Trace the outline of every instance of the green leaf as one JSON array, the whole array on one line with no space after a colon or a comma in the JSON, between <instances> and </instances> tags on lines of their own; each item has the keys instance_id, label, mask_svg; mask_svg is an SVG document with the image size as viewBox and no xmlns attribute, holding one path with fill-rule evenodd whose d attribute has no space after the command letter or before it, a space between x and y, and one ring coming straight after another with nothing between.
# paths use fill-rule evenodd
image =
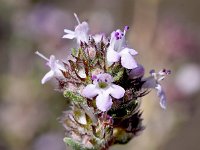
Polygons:
<instances>
[{"instance_id":1,"label":"green leaf","mask_svg":"<svg viewBox=\"0 0 200 150\"><path fill-rule=\"evenodd\" d=\"M76 141L75 141L72 139L68 137L65 137L63 140L66 144L70 146L73 150L98 150L94 148L88 148L86 147L82 144Z\"/></svg>"},{"instance_id":2,"label":"green leaf","mask_svg":"<svg viewBox=\"0 0 200 150\"><path fill-rule=\"evenodd\" d=\"M116 82L120 80L123 76L124 72L124 68L120 68L113 78L114 80L114 82Z\"/></svg>"},{"instance_id":3,"label":"green leaf","mask_svg":"<svg viewBox=\"0 0 200 150\"><path fill-rule=\"evenodd\" d=\"M124 74L125 69L118 64L114 65L114 66L109 68L108 71L113 77L115 83L116 82L117 82L121 80Z\"/></svg>"},{"instance_id":4,"label":"green leaf","mask_svg":"<svg viewBox=\"0 0 200 150\"><path fill-rule=\"evenodd\" d=\"M80 103L85 104L86 103L86 99L77 93L71 91L65 90L67 91L64 91L63 95L64 93L64 97L71 99L69 100L75 103Z\"/></svg>"}]
</instances>

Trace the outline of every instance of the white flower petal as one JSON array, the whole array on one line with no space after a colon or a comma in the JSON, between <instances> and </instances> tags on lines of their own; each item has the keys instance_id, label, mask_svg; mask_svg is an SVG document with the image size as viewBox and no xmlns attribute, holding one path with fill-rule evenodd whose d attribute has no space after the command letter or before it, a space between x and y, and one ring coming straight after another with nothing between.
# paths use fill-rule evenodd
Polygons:
<instances>
[{"instance_id":1,"label":"white flower petal","mask_svg":"<svg viewBox=\"0 0 200 150\"><path fill-rule=\"evenodd\" d=\"M78 25L75 29L75 37L77 38L77 42L80 43L81 41L84 42L88 42L89 38L88 34L89 28L89 26L87 22L82 22L82 23Z\"/></svg>"},{"instance_id":2,"label":"white flower petal","mask_svg":"<svg viewBox=\"0 0 200 150\"><path fill-rule=\"evenodd\" d=\"M112 106L112 102L113 104L112 99L109 95L108 92L104 92L100 94L99 94L96 99L96 105L98 109L104 112L109 110Z\"/></svg>"},{"instance_id":3,"label":"white flower petal","mask_svg":"<svg viewBox=\"0 0 200 150\"><path fill-rule=\"evenodd\" d=\"M54 70L56 67L56 59L54 55L51 55L48 63L47 63L51 69L52 70Z\"/></svg>"},{"instance_id":4,"label":"white flower petal","mask_svg":"<svg viewBox=\"0 0 200 150\"><path fill-rule=\"evenodd\" d=\"M83 90L81 95L87 98L91 98L90 99L96 96L98 93L99 92L97 88L96 89L96 85L90 84L86 86Z\"/></svg>"},{"instance_id":5,"label":"white flower petal","mask_svg":"<svg viewBox=\"0 0 200 150\"><path fill-rule=\"evenodd\" d=\"M64 32L68 34L74 34L74 31L68 30L69 29L64 29Z\"/></svg>"},{"instance_id":6,"label":"white flower petal","mask_svg":"<svg viewBox=\"0 0 200 150\"><path fill-rule=\"evenodd\" d=\"M120 55L115 51L111 48L108 48L107 53L107 61L112 63L117 62L120 60Z\"/></svg>"},{"instance_id":7,"label":"white flower petal","mask_svg":"<svg viewBox=\"0 0 200 150\"><path fill-rule=\"evenodd\" d=\"M158 85L154 88L157 90L157 94L160 99L160 106L164 109L166 109L166 97L165 93L162 88L160 84L156 84Z\"/></svg>"},{"instance_id":8,"label":"white flower petal","mask_svg":"<svg viewBox=\"0 0 200 150\"><path fill-rule=\"evenodd\" d=\"M78 72L78 75L82 78L86 78L86 74L84 69L80 69Z\"/></svg>"},{"instance_id":9,"label":"white flower petal","mask_svg":"<svg viewBox=\"0 0 200 150\"><path fill-rule=\"evenodd\" d=\"M114 34L112 32L111 36L113 37L111 43L112 41L111 45L114 45L114 50L118 52L120 52L125 46L126 48L126 41L124 32L123 32L119 29L115 31Z\"/></svg>"},{"instance_id":10,"label":"white flower petal","mask_svg":"<svg viewBox=\"0 0 200 150\"><path fill-rule=\"evenodd\" d=\"M56 59L54 55L51 55L49 60L48 64L52 71L57 72L58 72L59 75L61 72L60 70L66 71L66 70L63 64L59 62L61 61L57 60Z\"/></svg>"},{"instance_id":11,"label":"white flower petal","mask_svg":"<svg viewBox=\"0 0 200 150\"><path fill-rule=\"evenodd\" d=\"M128 48L123 48L128 51L129 51L129 53L133 56L138 54L138 52L136 50Z\"/></svg>"},{"instance_id":12,"label":"white flower petal","mask_svg":"<svg viewBox=\"0 0 200 150\"><path fill-rule=\"evenodd\" d=\"M111 46L114 48L114 45L116 41L115 32L114 30L111 34L110 45Z\"/></svg>"},{"instance_id":13,"label":"white flower petal","mask_svg":"<svg viewBox=\"0 0 200 150\"><path fill-rule=\"evenodd\" d=\"M75 32L79 32L79 33L83 32L84 33L88 33L89 29L89 26L87 22L82 22L82 23L77 26L76 25Z\"/></svg>"},{"instance_id":14,"label":"white flower petal","mask_svg":"<svg viewBox=\"0 0 200 150\"><path fill-rule=\"evenodd\" d=\"M48 81L52 78L54 77L54 73L51 69L49 72L45 74L45 75L41 81L42 84L46 83Z\"/></svg>"},{"instance_id":15,"label":"white flower petal","mask_svg":"<svg viewBox=\"0 0 200 150\"><path fill-rule=\"evenodd\" d=\"M86 118L85 113L83 113L77 118L78 120L77 121L81 124L86 125L87 123L87 122Z\"/></svg>"},{"instance_id":16,"label":"white flower petal","mask_svg":"<svg viewBox=\"0 0 200 150\"><path fill-rule=\"evenodd\" d=\"M128 69L133 69L137 67L137 63L134 59L132 55L128 52L123 52L121 53L120 51L121 57L121 62L122 66Z\"/></svg>"},{"instance_id":17,"label":"white flower petal","mask_svg":"<svg viewBox=\"0 0 200 150\"><path fill-rule=\"evenodd\" d=\"M109 91L111 95L112 96L117 99L119 99L123 97L125 92L125 90L120 86L113 84L112 84L109 90Z\"/></svg>"},{"instance_id":18,"label":"white flower petal","mask_svg":"<svg viewBox=\"0 0 200 150\"><path fill-rule=\"evenodd\" d=\"M68 33L61 38L64 38L71 39L75 38L75 32L67 29L64 29L65 34L66 33Z\"/></svg>"},{"instance_id":19,"label":"white flower petal","mask_svg":"<svg viewBox=\"0 0 200 150\"><path fill-rule=\"evenodd\" d=\"M74 34L67 34L62 37L63 38L71 39L75 38L75 35Z\"/></svg>"}]
</instances>

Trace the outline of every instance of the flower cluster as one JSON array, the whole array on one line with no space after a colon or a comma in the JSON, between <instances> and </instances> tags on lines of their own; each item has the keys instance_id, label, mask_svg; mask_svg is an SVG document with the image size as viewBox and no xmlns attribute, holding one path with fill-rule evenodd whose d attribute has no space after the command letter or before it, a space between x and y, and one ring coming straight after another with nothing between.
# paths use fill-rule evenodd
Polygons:
<instances>
[{"instance_id":1,"label":"flower cluster","mask_svg":"<svg viewBox=\"0 0 200 150\"><path fill-rule=\"evenodd\" d=\"M89 26L87 22L81 22L75 13L75 17L78 23L74 30L63 29L66 34L62 38L72 39L76 39L77 43L77 48L72 49L71 54L73 58L67 62L63 62L56 59L54 55L51 55L49 59L37 51L36 54L46 60L50 70L43 78L41 82L43 84L53 78L57 79L59 86L58 85L59 90L63 91L65 97L71 101L71 110L66 111L61 119L61 121L67 131L67 136L64 141L74 149L106 149L113 144L122 143L126 143L133 138L135 134L143 129L141 122L141 113L139 109L140 100L139 98L148 94L151 89L155 89L160 100L160 106L165 109L166 107L166 96L159 82L164 79L166 75L170 74L170 71L164 69L156 73L154 70L150 71L150 76L145 78L144 75L145 71L144 67L137 62L134 57L139 53L128 46L125 37L129 27L125 26L123 31L119 29L111 33L110 37L106 37L105 34L99 34L93 35L89 34Z\"/></svg>"}]
</instances>

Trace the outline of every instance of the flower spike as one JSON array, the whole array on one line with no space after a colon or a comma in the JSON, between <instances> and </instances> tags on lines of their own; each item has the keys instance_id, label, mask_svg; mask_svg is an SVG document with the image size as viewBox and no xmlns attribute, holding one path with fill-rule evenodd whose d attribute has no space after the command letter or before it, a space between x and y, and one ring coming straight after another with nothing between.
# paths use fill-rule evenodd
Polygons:
<instances>
[{"instance_id":1,"label":"flower spike","mask_svg":"<svg viewBox=\"0 0 200 150\"><path fill-rule=\"evenodd\" d=\"M46 73L41 82L43 84L55 77L58 84L57 90L62 91L70 106L63 114L60 120L66 131L65 143L75 150L108 150L113 144L123 144L127 143L141 131L145 129L142 124L142 115L140 105L142 97L149 93L151 89L157 90L155 91L160 100L160 104L161 108L166 109L166 95L160 83L171 71L164 69L156 73L154 69L150 71L150 76L145 79L145 69L140 63L136 62L135 57L138 53L136 50L127 46L126 38L125 37L130 27L125 26L123 30L118 29L113 31L108 38L102 31L100 34L89 35L89 25L86 21L81 22L75 12L74 16L77 22L77 25L74 30L64 29L65 34L62 38L72 39L76 39L77 43L77 48L72 48L71 53L71 58L66 62L61 62L52 55L48 58L37 51L35 53L46 61L48 66L50 67L50 71Z\"/></svg>"}]
</instances>

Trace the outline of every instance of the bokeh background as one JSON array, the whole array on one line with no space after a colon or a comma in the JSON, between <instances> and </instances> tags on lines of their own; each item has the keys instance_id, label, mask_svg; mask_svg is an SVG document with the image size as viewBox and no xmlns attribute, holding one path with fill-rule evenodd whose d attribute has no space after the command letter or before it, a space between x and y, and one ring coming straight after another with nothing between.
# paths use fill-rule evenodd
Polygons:
<instances>
[{"instance_id":1,"label":"bokeh background","mask_svg":"<svg viewBox=\"0 0 200 150\"><path fill-rule=\"evenodd\" d=\"M66 148L62 140L64 136L64 129L58 121L58 118L67 107L67 101L63 98L62 93L56 92L54 81L41 86L40 81L43 76L49 69L44 63L46 62L33 53L38 50L47 56L53 54L62 60L67 58L71 47L75 46L75 42L62 38L64 28L73 29L77 22L72 14L76 11L81 21L87 20L91 26L90 33L100 33L104 32L108 35L114 30L118 28L123 29L124 25L129 25L130 29L127 35L128 44L139 52L137 59L146 69L146 77L150 69L154 69L158 70L163 68L172 69L172 74L162 84L166 91L168 102L168 108L164 112L159 106L158 100L154 91L143 99L142 107L145 129L141 134L126 145L122 146L114 146L111 150L118 150L122 149L131 150L199 150L200 148L200 46L200 0L87 0L1 0L0 3L0 116L0 150L65 150Z\"/></svg>"}]
</instances>

